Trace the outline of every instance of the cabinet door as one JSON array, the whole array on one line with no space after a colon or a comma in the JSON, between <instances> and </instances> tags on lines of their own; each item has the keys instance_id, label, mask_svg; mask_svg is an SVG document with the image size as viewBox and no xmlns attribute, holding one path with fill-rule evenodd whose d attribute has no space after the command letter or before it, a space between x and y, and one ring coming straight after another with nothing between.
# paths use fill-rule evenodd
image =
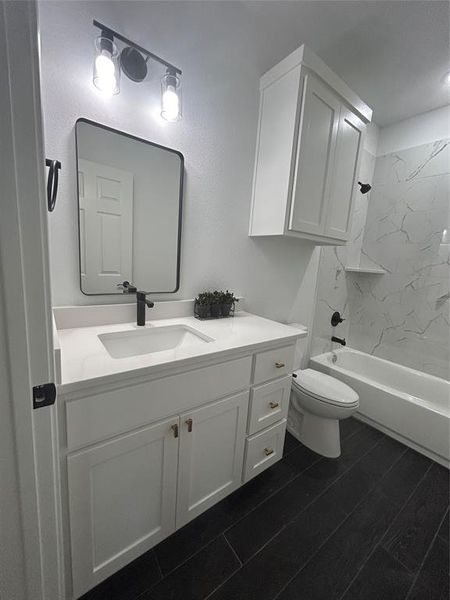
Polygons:
<instances>
[{"instance_id":1,"label":"cabinet door","mask_svg":"<svg viewBox=\"0 0 450 600\"><path fill-rule=\"evenodd\" d=\"M175 513L178 446L177 430L171 428L180 424L177 418L165 421L69 456L68 464L69 506L74 598L82 594L169 535L175 528Z\"/></svg>"},{"instance_id":2,"label":"cabinet door","mask_svg":"<svg viewBox=\"0 0 450 600\"><path fill-rule=\"evenodd\" d=\"M282 75L261 90L261 97L252 200L252 210L250 222L250 235L283 234L285 226L285 218L288 200L292 158L295 142L295 133L301 69L297 66Z\"/></svg>"},{"instance_id":3,"label":"cabinet door","mask_svg":"<svg viewBox=\"0 0 450 600\"><path fill-rule=\"evenodd\" d=\"M187 413L181 416L177 508L177 528L182 526L227 495L237 488L241 483L248 404L248 391Z\"/></svg>"},{"instance_id":4,"label":"cabinet door","mask_svg":"<svg viewBox=\"0 0 450 600\"><path fill-rule=\"evenodd\" d=\"M293 182L290 213L289 230L294 232L314 234L323 234L325 230L326 217L329 201L332 171L339 119L340 107L339 99L328 87L313 76L309 74L305 76L302 101L301 115Z\"/></svg>"},{"instance_id":5,"label":"cabinet door","mask_svg":"<svg viewBox=\"0 0 450 600\"><path fill-rule=\"evenodd\" d=\"M359 167L359 162L365 126L362 121L342 105L340 116L333 173L331 200L327 216L325 235L343 240L348 240L351 224L352 208Z\"/></svg>"}]
</instances>

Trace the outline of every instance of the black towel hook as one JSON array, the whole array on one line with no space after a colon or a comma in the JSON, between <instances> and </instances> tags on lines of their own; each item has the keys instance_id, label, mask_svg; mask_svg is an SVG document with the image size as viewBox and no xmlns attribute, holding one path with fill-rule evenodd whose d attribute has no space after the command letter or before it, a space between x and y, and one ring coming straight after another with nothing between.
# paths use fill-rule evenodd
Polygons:
<instances>
[{"instance_id":1,"label":"black towel hook","mask_svg":"<svg viewBox=\"0 0 450 600\"><path fill-rule=\"evenodd\" d=\"M47 158L45 162L46 166L49 167L49 171L47 185L47 201L48 211L51 212L53 211L55 207L58 188L59 171L61 168L61 162L56 160L52 160Z\"/></svg>"}]
</instances>

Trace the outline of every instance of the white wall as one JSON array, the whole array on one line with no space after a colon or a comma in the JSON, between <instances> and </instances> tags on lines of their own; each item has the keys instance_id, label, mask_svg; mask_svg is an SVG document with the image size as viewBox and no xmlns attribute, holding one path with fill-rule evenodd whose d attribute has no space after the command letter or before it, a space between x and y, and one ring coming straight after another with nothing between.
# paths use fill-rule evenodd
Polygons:
<instances>
[{"instance_id":1,"label":"white wall","mask_svg":"<svg viewBox=\"0 0 450 600\"><path fill-rule=\"evenodd\" d=\"M313 246L298 240L274 239L251 239L247 236L258 110L260 73L257 53L247 39L245 28L228 10L228 3L204 3L201 10L192 11L192 3L44 2L40 4L42 50L42 81L47 156L62 161L60 192L55 212L50 215L53 304L61 305L111 301L103 297L94 298L81 295L78 285L78 268L74 125L77 118L85 117L181 151L185 155L186 181L184 204L180 292L167 298L190 298L203 288L220 287L230 289L246 297L248 310L282 321L310 322L314 285L301 286L313 252ZM102 21L183 68L183 120L176 124L163 123L159 117L159 79L163 71L150 62L151 76L145 83L135 84L123 77L121 95L104 99L92 85L93 41L97 31L92 25L92 18Z\"/></svg>"},{"instance_id":2,"label":"white wall","mask_svg":"<svg viewBox=\"0 0 450 600\"><path fill-rule=\"evenodd\" d=\"M450 105L435 110L420 114L408 119L406 119L380 130L377 152L377 156L388 154L450 137Z\"/></svg>"}]
</instances>

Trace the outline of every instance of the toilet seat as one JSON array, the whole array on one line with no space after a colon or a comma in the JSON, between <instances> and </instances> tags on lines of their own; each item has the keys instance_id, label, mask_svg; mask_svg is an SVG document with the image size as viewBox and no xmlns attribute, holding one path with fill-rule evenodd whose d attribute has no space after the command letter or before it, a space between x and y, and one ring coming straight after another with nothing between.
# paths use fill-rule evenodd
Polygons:
<instances>
[{"instance_id":1,"label":"toilet seat","mask_svg":"<svg viewBox=\"0 0 450 600\"><path fill-rule=\"evenodd\" d=\"M308 395L321 402L347 408L357 407L359 403L359 396L354 390L344 383L335 378L320 372L313 369L306 369L304 370L299 370L294 373L297 377L293 379L293 386Z\"/></svg>"}]
</instances>

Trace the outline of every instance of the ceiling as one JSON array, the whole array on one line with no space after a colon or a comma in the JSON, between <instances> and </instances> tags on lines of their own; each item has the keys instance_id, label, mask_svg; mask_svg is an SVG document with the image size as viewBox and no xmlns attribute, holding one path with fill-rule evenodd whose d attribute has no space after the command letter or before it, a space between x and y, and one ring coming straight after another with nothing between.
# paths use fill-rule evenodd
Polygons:
<instances>
[{"instance_id":1,"label":"ceiling","mask_svg":"<svg viewBox=\"0 0 450 600\"><path fill-rule=\"evenodd\" d=\"M255 62L261 74L303 43L307 44L334 70L347 82L374 111L373 120L382 127L415 115L450 103L449 93L450 87L444 83L444 78L450 69L449 58L449 2L437 0L307 0L290 0L236 1L230 0L192 1L162 0L141 2L131 1L104 3L102 9L107 4L133 36L139 31L157 29L171 36L175 62L179 52L184 53L187 44L195 45L200 50L213 44L241 60Z\"/></svg>"},{"instance_id":2,"label":"ceiling","mask_svg":"<svg viewBox=\"0 0 450 600\"><path fill-rule=\"evenodd\" d=\"M413 0L379 1L362 0L356 1L332 1L311 0L287 2L283 1L246 2L245 6L259 31L258 42L265 69L302 43L307 44L361 96L374 110L373 120L381 127L420 113L449 104L449 86L444 83L445 74L450 70L449 55L449 3L434 0L418 1Z\"/></svg>"}]
</instances>

